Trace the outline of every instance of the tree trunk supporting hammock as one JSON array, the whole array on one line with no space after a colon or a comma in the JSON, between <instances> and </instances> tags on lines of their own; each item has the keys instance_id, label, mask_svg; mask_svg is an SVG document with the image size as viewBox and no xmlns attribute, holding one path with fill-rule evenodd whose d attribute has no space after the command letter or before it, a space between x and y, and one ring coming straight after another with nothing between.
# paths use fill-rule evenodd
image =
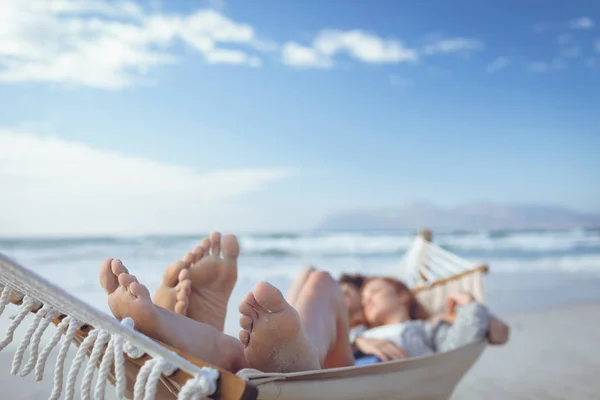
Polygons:
<instances>
[{"instance_id":1,"label":"tree trunk supporting hammock","mask_svg":"<svg viewBox=\"0 0 600 400\"><path fill-rule=\"evenodd\" d=\"M80 389L82 399L104 399L107 379L114 386L118 397L138 400L165 399L197 399L208 398L232 400L299 400L320 398L330 400L345 399L448 399L456 385L487 346L484 341L475 342L451 351L430 356L369 365L293 373L265 373L250 369L240 371L236 375L189 356L133 330L133 320L127 318L120 322L74 297L6 257L0 254L0 316L9 303L18 305L17 312L0 344L0 352L12 341L16 329L31 312L35 314L15 353L11 370L12 375L25 376L35 372L37 382L43 379L47 360L54 348L59 347L53 375L54 384L49 400L73 399L78 375L84 369ZM470 291L479 301L484 301L483 275L488 271L487 266L477 266L431 243L431 234L427 232L418 235L399 265L412 277L413 289L421 302L433 313L442 312L447 295L458 290ZM41 337L51 322L57 326L55 333L42 349ZM68 369L65 364L71 342L79 347ZM24 362L26 352L29 358ZM94 382L96 368L98 372Z\"/></svg>"}]
</instances>

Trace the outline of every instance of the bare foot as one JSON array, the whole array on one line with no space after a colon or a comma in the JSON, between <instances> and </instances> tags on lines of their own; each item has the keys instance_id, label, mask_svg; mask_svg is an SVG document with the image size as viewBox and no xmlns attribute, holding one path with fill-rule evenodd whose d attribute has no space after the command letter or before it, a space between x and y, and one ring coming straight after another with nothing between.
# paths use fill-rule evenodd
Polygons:
<instances>
[{"instance_id":1,"label":"bare foot","mask_svg":"<svg viewBox=\"0 0 600 400\"><path fill-rule=\"evenodd\" d=\"M250 367L265 372L293 372L320 369L321 367L317 350L310 342L303 331L298 313L291 305L287 303L279 290L267 283L261 282L256 285L251 293L247 294L238 308L241 314L240 321L240 340L244 346L246 359Z\"/></svg>"},{"instance_id":2,"label":"bare foot","mask_svg":"<svg viewBox=\"0 0 600 400\"><path fill-rule=\"evenodd\" d=\"M119 260L107 259L101 265L99 276L101 285L107 293L109 306L114 316L119 320L130 316L134 320L136 329L151 337L190 355L219 367L235 372L247 365L244 357L243 348L239 341L218 331L212 326L194 321L181 315L157 306L152 303L148 289L137 281Z\"/></svg>"},{"instance_id":3,"label":"bare foot","mask_svg":"<svg viewBox=\"0 0 600 400\"><path fill-rule=\"evenodd\" d=\"M221 234L215 231L190 253L187 253L183 260L174 263L168 267L163 276L163 283L154 296L155 304L189 317L199 322L206 323L223 332L228 302L237 279L237 258L239 254L239 243L234 235L226 235L221 239ZM189 294L186 301L185 294ZM175 307L176 302L180 307Z\"/></svg>"},{"instance_id":4,"label":"bare foot","mask_svg":"<svg viewBox=\"0 0 600 400\"><path fill-rule=\"evenodd\" d=\"M191 286L187 316L197 321L209 324L222 332L224 328L228 302L237 280L237 258L239 254L239 245L236 237L232 235L225 235L221 241L221 233L215 232L202 241L198 259L189 270L189 275Z\"/></svg>"}]
</instances>

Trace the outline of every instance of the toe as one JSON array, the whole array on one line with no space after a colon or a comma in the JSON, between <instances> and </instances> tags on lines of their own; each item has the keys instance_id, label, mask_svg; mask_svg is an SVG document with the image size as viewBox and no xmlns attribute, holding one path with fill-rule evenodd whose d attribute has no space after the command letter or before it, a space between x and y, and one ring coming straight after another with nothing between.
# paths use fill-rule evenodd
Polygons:
<instances>
[{"instance_id":1,"label":"toe","mask_svg":"<svg viewBox=\"0 0 600 400\"><path fill-rule=\"evenodd\" d=\"M185 265L186 268L189 268L196 260L195 254L191 252L187 252L184 256L182 260Z\"/></svg>"},{"instance_id":2,"label":"toe","mask_svg":"<svg viewBox=\"0 0 600 400\"><path fill-rule=\"evenodd\" d=\"M117 275L113 274L111 267L111 264L113 260L110 258L105 260L101 263L99 275L100 284L105 290L109 294L114 292L118 288L119 284L118 280Z\"/></svg>"},{"instance_id":3,"label":"toe","mask_svg":"<svg viewBox=\"0 0 600 400\"><path fill-rule=\"evenodd\" d=\"M221 247L221 234L218 232L214 232L210 235L211 247L211 254L214 256L219 256Z\"/></svg>"},{"instance_id":4,"label":"toe","mask_svg":"<svg viewBox=\"0 0 600 400\"><path fill-rule=\"evenodd\" d=\"M131 282L129 286L129 291L135 296L143 299L150 298L150 294L149 291L146 286L140 283L136 281Z\"/></svg>"},{"instance_id":5,"label":"toe","mask_svg":"<svg viewBox=\"0 0 600 400\"><path fill-rule=\"evenodd\" d=\"M250 293L246 295L246 296L239 305L238 310L242 315L247 315L253 318L258 318L258 314L254 308L248 303L245 301L249 298L247 297L253 293Z\"/></svg>"},{"instance_id":6,"label":"toe","mask_svg":"<svg viewBox=\"0 0 600 400\"><path fill-rule=\"evenodd\" d=\"M123 273L118 276L118 278L119 284L127 289L133 282L137 282L137 278L133 275L127 273Z\"/></svg>"},{"instance_id":7,"label":"toe","mask_svg":"<svg viewBox=\"0 0 600 400\"><path fill-rule=\"evenodd\" d=\"M258 312L250 302L251 302L255 303L257 307L259 307L255 300L254 301L254 297L251 292L245 296L245 297L243 301L239 304L239 308L238 309L241 314L249 316L253 318L258 318Z\"/></svg>"},{"instance_id":8,"label":"toe","mask_svg":"<svg viewBox=\"0 0 600 400\"><path fill-rule=\"evenodd\" d=\"M193 252L195 256L196 261L200 260L205 255L204 250L205 249L201 246L203 245L199 245L194 248Z\"/></svg>"},{"instance_id":9,"label":"toe","mask_svg":"<svg viewBox=\"0 0 600 400\"><path fill-rule=\"evenodd\" d=\"M187 296L190 294L191 290L191 280L187 279L179 283L177 287L177 293L181 293Z\"/></svg>"},{"instance_id":10,"label":"toe","mask_svg":"<svg viewBox=\"0 0 600 400\"><path fill-rule=\"evenodd\" d=\"M255 300L260 306L262 308L271 312L276 313L282 311L287 307L291 307L285 300L283 294L276 288L272 285L266 282L260 282L255 285L252 292Z\"/></svg>"},{"instance_id":11,"label":"toe","mask_svg":"<svg viewBox=\"0 0 600 400\"><path fill-rule=\"evenodd\" d=\"M241 315L240 318L239 323L241 328L246 331L250 332L252 331L253 323L253 319L248 315Z\"/></svg>"},{"instance_id":12,"label":"toe","mask_svg":"<svg viewBox=\"0 0 600 400\"><path fill-rule=\"evenodd\" d=\"M163 284L169 287L175 287L179 281L178 277L181 271L185 269L183 261L178 260L169 265L165 271L163 275Z\"/></svg>"},{"instance_id":13,"label":"toe","mask_svg":"<svg viewBox=\"0 0 600 400\"><path fill-rule=\"evenodd\" d=\"M234 235L228 234L223 237L222 244L222 252L225 259L236 259L238 256L240 251L239 244L237 239Z\"/></svg>"},{"instance_id":14,"label":"toe","mask_svg":"<svg viewBox=\"0 0 600 400\"><path fill-rule=\"evenodd\" d=\"M119 259L113 259L111 263L111 269L114 274L118 276L124 273L128 273L127 269Z\"/></svg>"},{"instance_id":15,"label":"toe","mask_svg":"<svg viewBox=\"0 0 600 400\"><path fill-rule=\"evenodd\" d=\"M241 330L239 333L239 339L242 344L246 347L249 345L250 340L250 336L249 332L245 330Z\"/></svg>"},{"instance_id":16,"label":"toe","mask_svg":"<svg viewBox=\"0 0 600 400\"><path fill-rule=\"evenodd\" d=\"M187 315L188 303L187 301L177 301L174 307L174 312L181 315Z\"/></svg>"},{"instance_id":17,"label":"toe","mask_svg":"<svg viewBox=\"0 0 600 400\"><path fill-rule=\"evenodd\" d=\"M190 277L189 269L181 269L178 276L178 282L181 283L187 281L189 281Z\"/></svg>"},{"instance_id":18,"label":"toe","mask_svg":"<svg viewBox=\"0 0 600 400\"><path fill-rule=\"evenodd\" d=\"M209 238L204 238L202 241L200 246L203 248L203 256L205 257L209 255L210 255L211 241Z\"/></svg>"}]
</instances>

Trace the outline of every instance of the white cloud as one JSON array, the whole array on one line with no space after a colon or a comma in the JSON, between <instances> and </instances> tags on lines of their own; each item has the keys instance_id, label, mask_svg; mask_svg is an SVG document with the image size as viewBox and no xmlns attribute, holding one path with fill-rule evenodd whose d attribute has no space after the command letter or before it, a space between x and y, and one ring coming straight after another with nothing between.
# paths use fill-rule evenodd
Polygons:
<instances>
[{"instance_id":1,"label":"white cloud","mask_svg":"<svg viewBox=\"0 0 600 400\"><path fill-rule=\"evenodd\" d=\"M321 54L315 49L311 47L306 47L294 42L289 42L284 45L282 49L282 59L285 64L300 68L330 68L333 64L333 60L325 55Z\"/></svg>"},{"instance_id":2,"label":"white cloud","mask_svg":"<svg viewBox=\"0 0 600 400\"><path fill-rule=\"evenodd\" d=\"M425 46L422 50L423 54L430 55L445 53L453 53L457 52L468 53L481 50L484 48L483 43L479 40L470 38L458 37L452 38L444 38Z\"/></svg>"},{"instance_id":3,"label":"white cloud","mask_svg":"<svg viewBox=\"0 0 600 400\"><path fill-rule=\"evenodd\" d=\"M541 62L543 61L530 62L527 66L528 70L535 73L544 73L549 72L555 70L562 70L567 68L568 66L563 60L559 58L555 58L550 62Z\"/></svg>"},{"instance_id":4,"label":"white cloud","mask_svg":"<svg viewBox=\"0 0 600 400\"><path fill-rule=\"evenodd\" d=\"M260 58L250 54L250 50L264 51L264 44L258 39L252 26L234 21L212 9L199 10L187 15L155 13L147 13L135 3L128 1L110 2L102 0L53 0L2 0L0 6L0 81L7 82L37 81L67 83L109 89L118 89L139 82L152 69L158 66L177 62L173 47L179 41L201 54L208 63L221 63L256 67L261 64ZM230 44L245 46L246 50L228 49L222 46Z\"/></svg>"},{"instance_id":5,"label":"white cloud","mask_svg":"<svg viewBox=\"0 0 600 400\"><path fill-rule=\"evenodd\" d=\"M511 63L510 59L507 57L498 57L486 66L486 71L489 73L494 73L500 70L508 67Z\"/></svg>"},{"instance_id":6,"label":"white cloud","mask_svg":"<svg viewBox=\"0 0 600 400\"><path fill-rule=\"evenodd\" d=\"M594 28L596 22L589 17L582 17L580 18L574 19L569 22L569 26L571 29L582 30L590 29Z\"/></svg>"},{"instance_id":7,"label":"white cloud","mask_svg":"<svg viewBox=\"0 0 600 400\"><path fill-rule=\"evenodd\" d=\"M93 148L86 145L52 138L0 129L0 205L0 235L51 234L117 234L203 231L216 218L215 214L226 214L228 209L221 203L247 193L265 188L268 184L286 177L286 171L277 169L255 169L251 168L202 172L186 167L155 162L151 160Z\"/></svg>"},{"instance_id":8,"label":"white cloud","mask_svg":"<svg viewBox=\"0 0 600 400\"><path fill-rule=\"evenodd\" d=\"M550 64L545 62L531 62L528 67L530 71L538 73L541 73L548 72L550 68Z\"/></svg>"},{"instance_id":9,"label":"white cloud","mask_svg":"<svg viewBox=\"0 0 600 400\"><path fill-rule=\"evenodd\" d=\"M284 63L295 67L306 68L327 68L333 66L337 56L344 54L360 62L373 64L414 62L418 60L418 52L407 47L400 41L395 39L385 39L371 33L360 30L343 31L337 30L323 30L316 37L310 46L301 45L295 42L287 42L282 49L282 58Z\"/></svg>"}]
</instances>

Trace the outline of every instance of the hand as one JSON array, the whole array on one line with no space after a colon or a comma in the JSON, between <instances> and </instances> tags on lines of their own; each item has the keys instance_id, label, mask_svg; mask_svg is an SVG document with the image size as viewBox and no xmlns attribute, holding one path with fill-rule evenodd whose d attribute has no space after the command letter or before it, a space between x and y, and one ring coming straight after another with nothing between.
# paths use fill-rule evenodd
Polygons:
<instances>
[{"instance_id":1,"label":"hand","mask_svg":"<svg viewBox=\"0 0 600 400\"><path fill-rule=\"evenodd\" d=\"M354 343L357 349L366 354L377 356L382 361L398 360L401 359L409 358L409 355L405 353L403 349L392 342L387 340L378 339L372 338L358 337Z\"/></svg>"},{"instance_id":2,"label":"hand","mask_svg":"<svg viewBox=\"0 0 600 400\"><path fill-rule=\"evenodd\" d=\"M509 339L510 334L510 330L509 326L495 317L492 316L489 323L488 328L488 342L493 345L502 345L506 343Z\"/></svg>"},{"instance_id":3,"label":"hand","mask_svg":"<svg viewBox=\"0 0 600 400\"><path fill-rule=\"evenodd\" d=\"M466 305L476 300L470 293L464 292L457 292L450 295L446 303L446 309L449 314L454 314L457 306Z\"/></svg>"}]
</instances>

